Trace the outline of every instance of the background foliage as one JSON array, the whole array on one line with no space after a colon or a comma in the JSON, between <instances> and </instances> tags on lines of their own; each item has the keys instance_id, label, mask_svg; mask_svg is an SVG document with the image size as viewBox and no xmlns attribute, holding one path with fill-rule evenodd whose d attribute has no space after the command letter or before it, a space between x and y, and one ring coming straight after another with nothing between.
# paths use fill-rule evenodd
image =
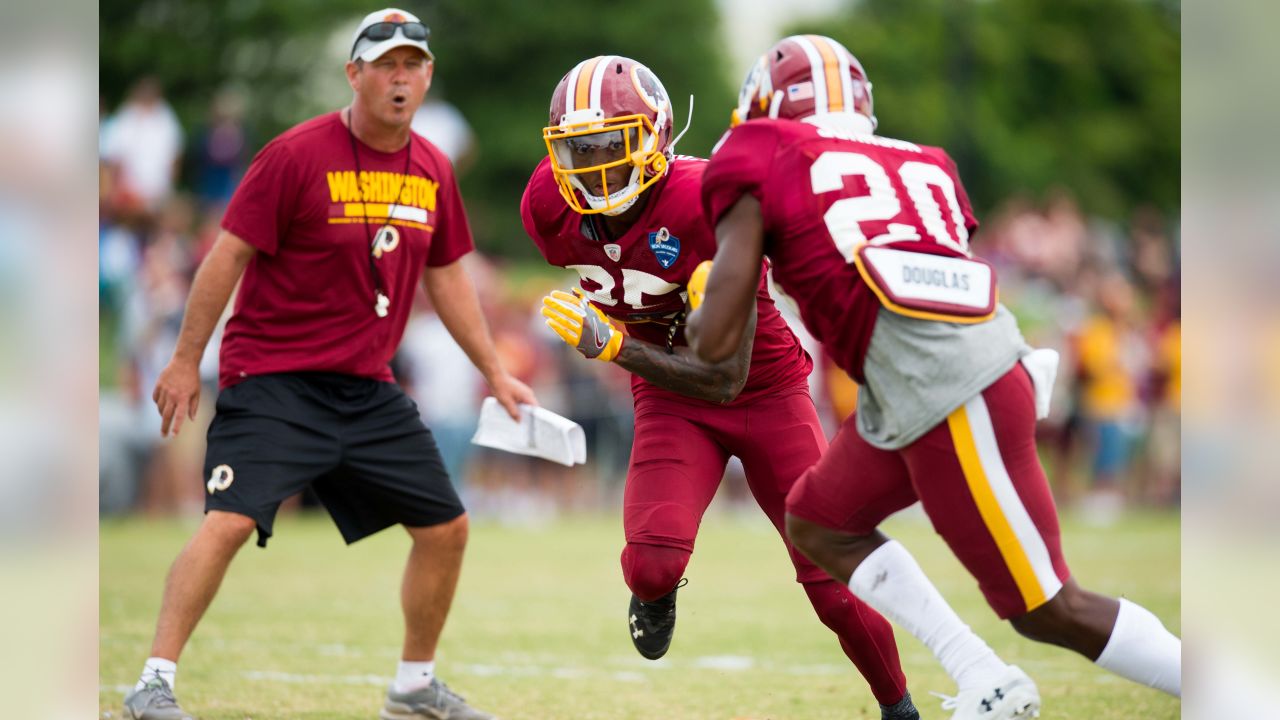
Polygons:
<instances>
[{"instance_id":1,"label":"background foliage","mask_svg":"<svg viewBox=\"0 0 1280 720\"><path fill-rule=\"evenodd\" d=\"M943 146L955 157L979 212L1014 194L1068 186L1089 212L1122 220L1137 204L1150 203L1169 213L1179 207L1180 4L1147 0L862 0L792 29L833 35L859 56L874 82L881 133ZM479 246L502 256L529 258L534 254L520 227L517 205L525 179L544 151L539 134L555 82L580 59L602 53L624 54L645 62L662 78L675 104L677 129L683 127L689 93L698 98L693 127L680 146L685 153L706 154L725 126L742 68L728 67L714 0L658 0L590 6L567 0L436 0L401 4L433 27L432 45L438 57L434 90L459 107L474 127L481 146L463 185ZM257 146L288 126L350 100L341 69L353 26L372 4L353 0L146 0L104 0L101 5L101 86L105 105L114 109L134 79L157 74L187 128L198 127L216 90L229 85L241 88L249 99L249 122Z\"/></svg>"},{"instance_id":2,"label":"background foliage","mask_svg":"<svg viewBox=\"0 0 1280 720\"><path fill-rule=\"evenodd\" d=\"M1026 191L1037 195L1057 185L1072 189L1086 211L1119 219L1137 204L1150 203L1167 212L1178 210L1180 194L1180 13L1178 4L1131 0L864 0L831 17L814 19L792 30L827 34L840 40L859 58L872 80L881 134L944 147L954 157L979 212L1013 194Z\"/></svg>"},{"instance_id":3,"label":"background foliage","mask_svg":"<svg viewBox=\"0 0 1280 720\"><path fill-rule=\"evenodd\" d=\"M460 107L479 139L478 156L461 183L480 248L506 256L533 257L537 254L521 228L518 205L525 182L545 151L540 132L547 122L550 96L559 79L583 58L606 53L635 57L660 76L673 100L677 132L684 127L690 94L697 96L698 115L680 150L705 155L724 128L735 93L723 60L717 14L712 0L664 0L609 4L607 11L588 12L582 3L565 0L440 0L433 2L401 2L399 6L421 17L432 29L431 45L437 59L432 92ZM172 103L188 128L200 122L213 92L229 83L241 86L250 99L249 121L259 146L280 131L312 115L344 105L351 98L340 69L361 14L375 8L368 1L336 0L267 3L256 0L154 0L142 3L107 0L102 5L102 91L109 107L114 107L137 77L152 73L160 78Z\"/></svg>"}]
</instances>

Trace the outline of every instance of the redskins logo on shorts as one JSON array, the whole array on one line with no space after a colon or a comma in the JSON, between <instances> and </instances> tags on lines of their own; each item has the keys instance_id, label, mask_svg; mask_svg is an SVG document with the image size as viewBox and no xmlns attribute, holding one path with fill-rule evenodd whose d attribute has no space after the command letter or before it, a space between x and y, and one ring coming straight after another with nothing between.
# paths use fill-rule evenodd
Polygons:
<instances>
[{"instance_id":1,"label":"redskins logo on shorts","mask_svg":"<svg viewBox=\"0 0 1280 720\"><path fill-rule=\"evenodd\" d=\"M206 486L210 495L217 491L225 490L231 485L234 480L234 472L229 465L224 464L214 467Z\"/></svg>"}]
</instances>

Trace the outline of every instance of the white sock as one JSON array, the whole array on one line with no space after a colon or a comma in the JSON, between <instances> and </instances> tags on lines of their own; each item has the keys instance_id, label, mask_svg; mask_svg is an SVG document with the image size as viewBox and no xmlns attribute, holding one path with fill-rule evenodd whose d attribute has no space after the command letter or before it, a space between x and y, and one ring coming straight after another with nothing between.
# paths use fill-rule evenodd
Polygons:
<instances>
[{"instance_id":1,"label":"white sock","mask_svg":"<svg viewBox=\"0 0 1280 720\"><path fill-rule=\"evenodd\" d=\"M859 598L920 640L930 649L961 691L980 686L1006 669L1007 665L960 619L928 578L908 551L899 542L891 540L874 551L856 568L849 582L850 589Z\"/></svg>"},{"instance_id":2,"label":"white sock","mask_svg":"<svg viewBox=\"0 0 1280 720\"><path fill-rule=\"evenodd\" d=\"M430 685L434 677L435 661L405 661L401 660L398 666L396 678L394 684L396 692L403 693L410 692Z\"/></svg>"},{"instance_id":3,"label":"white sock","mask_svg":"<svg viewBox=\"0 0 1280 720\"><path fill-rule=\"evenodd\" d=\"M1120 676L1162 691L1181 698L1181 641L1166 629L1156 616L1141 606L1121 598L1119 612L1110 639L1095 664Z\"/></svg>"},{"instance_id":4,"label":"white sock","mask_svg":"<svg viewBox=\"0 0 1280 720\"><path fill-rule=\"evenodd\" d=\"M146 661L139 680L135 687L135 691L144 688L147 682L154 679L157 675L166 681L172 690L176 684L176 662L167 659L156 657L149 657Z\"/></svg>"}]
</instances>

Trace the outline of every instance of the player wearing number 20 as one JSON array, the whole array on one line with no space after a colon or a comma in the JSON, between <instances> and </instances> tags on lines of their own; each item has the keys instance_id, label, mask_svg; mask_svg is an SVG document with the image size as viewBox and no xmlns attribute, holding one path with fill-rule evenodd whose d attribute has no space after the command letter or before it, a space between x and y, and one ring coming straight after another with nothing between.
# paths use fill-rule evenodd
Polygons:
<instances>
[{"instance_id":1,"label":"player wearing number 20","mask_svg":"<svg viewBox=\"0 0 1280 720\"><path fill-rule=\"evenodd\" d=\"M787 496L787 530L795 545L865 601L925 641L960 686L955 718L1028 717L1038 712L1039 696L1026 675L981 653L959 652L950 639L963 627L903 547L876 530L882 519L920 500L933 525L974 577L994 611L1027 637L1073 649L1115 673L1176 695L1180 693L1180 641L1143 607L1085 591L1072 579L1061 551L1057 515L1033 440L1037 411L1045 412L1056 361L1027 347L1011 314L996 302L996 279L987 264L970 256L969 237L978 226L952 160L940 149L876 136L870 84L859 62L836 41L818 35L784 38L760 58L741 89L734 125L714 151L702 187L704 208L720 242L701 308L690 316L689 341L701 359L714 363L737 351L761 256L772 260L775 281L797 301L807 328L862 387L856 414L845 424L820 462L800 479Z\"/></svg>"},{"instance_id":2,"label":"player wearing number 20","mask_svg":"<svg viewBox=\"0 0 1280 720\"><path fill-rule=\"evenodd\" d=\"M673 154L671 103L656 75L634 60L605 55L582 61L555 88L545 135L549 156L534 170L520 208L526 230L550 264L575 270L581 276L574 293L556 291L544 299L543 313L554 330L584 356L614 363L633 373L635 413L634 444L623 498L626 543L621 559L624 578L633 595L628 612L628 628L635 647L646 658L657 659L667 651L674 631L676 590L689 561L700 522L719 485L730 454L741 459L752 494L781 535L786 492L805 469L817 460L827 444L806 387L811 362L767 295L760 260L755 261L748 341L715 366L698 361L688 350L682 333L687 287L696 267L714 254L715 240L698 204L705 160ZM798 578L821 620L836 633L845 652L863 674L882 707L882 718L919 718L909 697L889 623L788 545Z\"/></svg>"}]
</instances>

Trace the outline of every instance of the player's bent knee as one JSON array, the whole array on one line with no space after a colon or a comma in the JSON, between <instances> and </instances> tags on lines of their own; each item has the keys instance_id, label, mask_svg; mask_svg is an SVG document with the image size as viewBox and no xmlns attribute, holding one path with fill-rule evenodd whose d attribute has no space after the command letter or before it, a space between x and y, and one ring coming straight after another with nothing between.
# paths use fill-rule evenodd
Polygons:
<instances>
[{"instance_id":1,"label":"player's bent knee","mask_svg":"<svg viewBox=\"0 0 1280 720\"><path fill-rule=\"evenodd\" d=\"M829 531L816 524L789 513L785 517L785 525L787 537L794 547L807 557L821 565L819 558L827 553L829 546L827 539Z\"/></svg>"},{"instance_id":2,"label":"player's bent knee","mask_svg":"<svg viewBox=\"0 0 1280 720\"><path fill-rule=\"evenodd\" d=\"M257 527L256 521L252 518L239 513L215 510L211 510L206 514L203 524L203 530L211 535L221 544L237 548L247 542Z\"/></svg>"},{"instance_id":3,"label":"player's bent knee","mask_svg":"<svg viewBox=\"0 0 1280 720\"><path fill-rule=\"evenodd\" d=\"M1018 633L1029 639L1064 647L1073 647L1073 639L1080 624L1077 619L1080 615L1081 605L1084 601L1083 595L1074 585L1067 585L1056 595L1042 605L1027 613L1010 619L1010 623Z\"/></svg>"},{"instance_id":4,"label":"player's bent knee","mask_svg":"<svg viewBox=\"0 0 1280 720\"><path fill-rule=\"evenodd\" d=\"M625 583L639 599L646 602L655 600L669 593L682 578L691 554L689 551L679 548L633 543L628 543L622 553L621 560Z\"/></svg>"}]
</instances>

